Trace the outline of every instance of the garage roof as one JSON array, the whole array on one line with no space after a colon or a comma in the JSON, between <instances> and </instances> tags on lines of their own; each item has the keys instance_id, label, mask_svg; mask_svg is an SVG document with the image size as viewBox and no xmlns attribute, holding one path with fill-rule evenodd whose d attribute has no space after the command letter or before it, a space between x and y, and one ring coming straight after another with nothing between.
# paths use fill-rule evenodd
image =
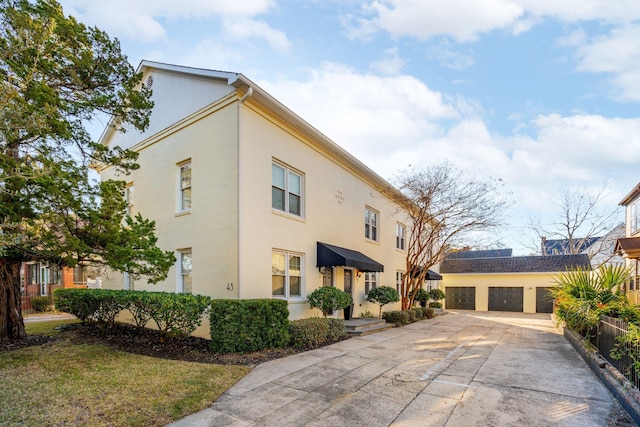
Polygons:
<instances>
[{"instance_id":1,"label":"garage roof","mask_svg":"<svg viewBox=\"0 0 640 427\"><path fill-rule=\"evenodd\" d=\"M563 272L572 267L591 268L589 259L586 254L574 254L570 255L538 256L523 256L513 257L491 258L457 259L446 259L441 263L440 270L441 274L470 273L516 273L539 272Z\"/></svg>"}]
</instances>

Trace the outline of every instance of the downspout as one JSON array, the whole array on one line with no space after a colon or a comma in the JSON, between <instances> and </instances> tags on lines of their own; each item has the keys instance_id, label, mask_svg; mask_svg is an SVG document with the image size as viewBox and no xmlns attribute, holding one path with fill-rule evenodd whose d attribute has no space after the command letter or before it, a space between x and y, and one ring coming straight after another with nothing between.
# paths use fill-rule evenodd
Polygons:
<instances>
[{"instance_id":1,"label":"downspout","mask_svg":"<svg viewBox=\"0 0 640 427\"><path fill-rule=\"evenodd\" d=\"M241 177L241 158L240 160L241 153L240 144L241 142L240 109L238 106L237 115L237 135L238 140L237 145L237 182L238 188L237 201L238 223L237 239L238 243L237 252L237 264L238 272L237 295L238 300L242 298L240 285L242 281L241 275L242 273L240 264L242 259L241 255L242 251L241 248L242 244L241 235L241 213L240 209L241 197L240 191L241 185L240 181ZM239 99L239 104L243 104L253 93L253 87L249 86L248 91Z\"/></svg>"}]
</instances>

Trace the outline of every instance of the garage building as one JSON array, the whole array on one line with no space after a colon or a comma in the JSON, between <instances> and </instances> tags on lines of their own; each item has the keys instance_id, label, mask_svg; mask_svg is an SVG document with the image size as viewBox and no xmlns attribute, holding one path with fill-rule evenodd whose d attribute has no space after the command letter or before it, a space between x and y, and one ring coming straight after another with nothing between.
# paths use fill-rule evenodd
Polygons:
<instances>
[{"instance_id":1,"label":"garage building","mask_svg":"<svg viewBox=\"0 0 640 427\"><path fill-rule=\"evenodd\" d=\"M549 294L549 289L554 286L557 276L571 268L578 267L590 269L589 257L585 254L541 256L505 256L505 250L510 255L511 251L505 249L493 251L467 251L450 256L441 263L440 272L443 277L442 285L446 294L445 309L452 309L486 311L504 311L534 313L551 313L553 308L553 302Z\"/></svg>"}]
</instances>

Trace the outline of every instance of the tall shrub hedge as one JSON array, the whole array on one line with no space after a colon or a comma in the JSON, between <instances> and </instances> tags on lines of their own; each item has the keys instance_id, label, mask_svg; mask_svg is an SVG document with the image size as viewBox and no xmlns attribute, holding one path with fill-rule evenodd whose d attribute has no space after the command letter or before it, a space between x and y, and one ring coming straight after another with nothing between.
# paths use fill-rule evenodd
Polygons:
<instances>
[{"instance_id":1,"label":"tall shrub hedge","mask_svg":"<svg viewBox=\"0 0 640 427\"><path fill-rule=\"evenodd\" d=\"M129 310L133 316L135 322L138 327L144 327L149 320L153 319L162 334L190 334L201 324L203 316L209 306L210 298L202 295L180 294L160 292L90 289L56 289L55 294L55 303L58 310L68 312L76 316L83 322L96 322L102 325L111 326L115 323L115 319L122 310Z\"/></svg>"},{"instance_id":2,"label":"tall shrub hedge","mask_svg":"<svg viewBox=\"0 0 640 427\"><path fill-rule=\"evenodd\" d=\"M288 303L283 300L267 299L253 300L212 300L210 314L211 338L211 350L218 353L245 352L255 351L268 348L280 348L288 345L289 339Z\"/></svg>"}]
</instances>

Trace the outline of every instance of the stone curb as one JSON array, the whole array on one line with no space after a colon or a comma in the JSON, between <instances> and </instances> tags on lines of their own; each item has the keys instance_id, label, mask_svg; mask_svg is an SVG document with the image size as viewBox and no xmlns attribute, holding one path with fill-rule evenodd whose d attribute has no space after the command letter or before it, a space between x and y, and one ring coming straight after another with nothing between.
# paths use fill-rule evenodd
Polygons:
<instances>
[{"instance_id":1,"label":"stone curb","mask_svg":"<svg viewBox=\"0 0 640 427\"><path fill-rule=\"evenodd\" d=\"M619 372L584 340L581 336L566 328L559 326L562 330L563 334L581 356L585 360L592 370L629 414L636 424L640 425L640 392Z\"/></svg>"}]
</instances>

